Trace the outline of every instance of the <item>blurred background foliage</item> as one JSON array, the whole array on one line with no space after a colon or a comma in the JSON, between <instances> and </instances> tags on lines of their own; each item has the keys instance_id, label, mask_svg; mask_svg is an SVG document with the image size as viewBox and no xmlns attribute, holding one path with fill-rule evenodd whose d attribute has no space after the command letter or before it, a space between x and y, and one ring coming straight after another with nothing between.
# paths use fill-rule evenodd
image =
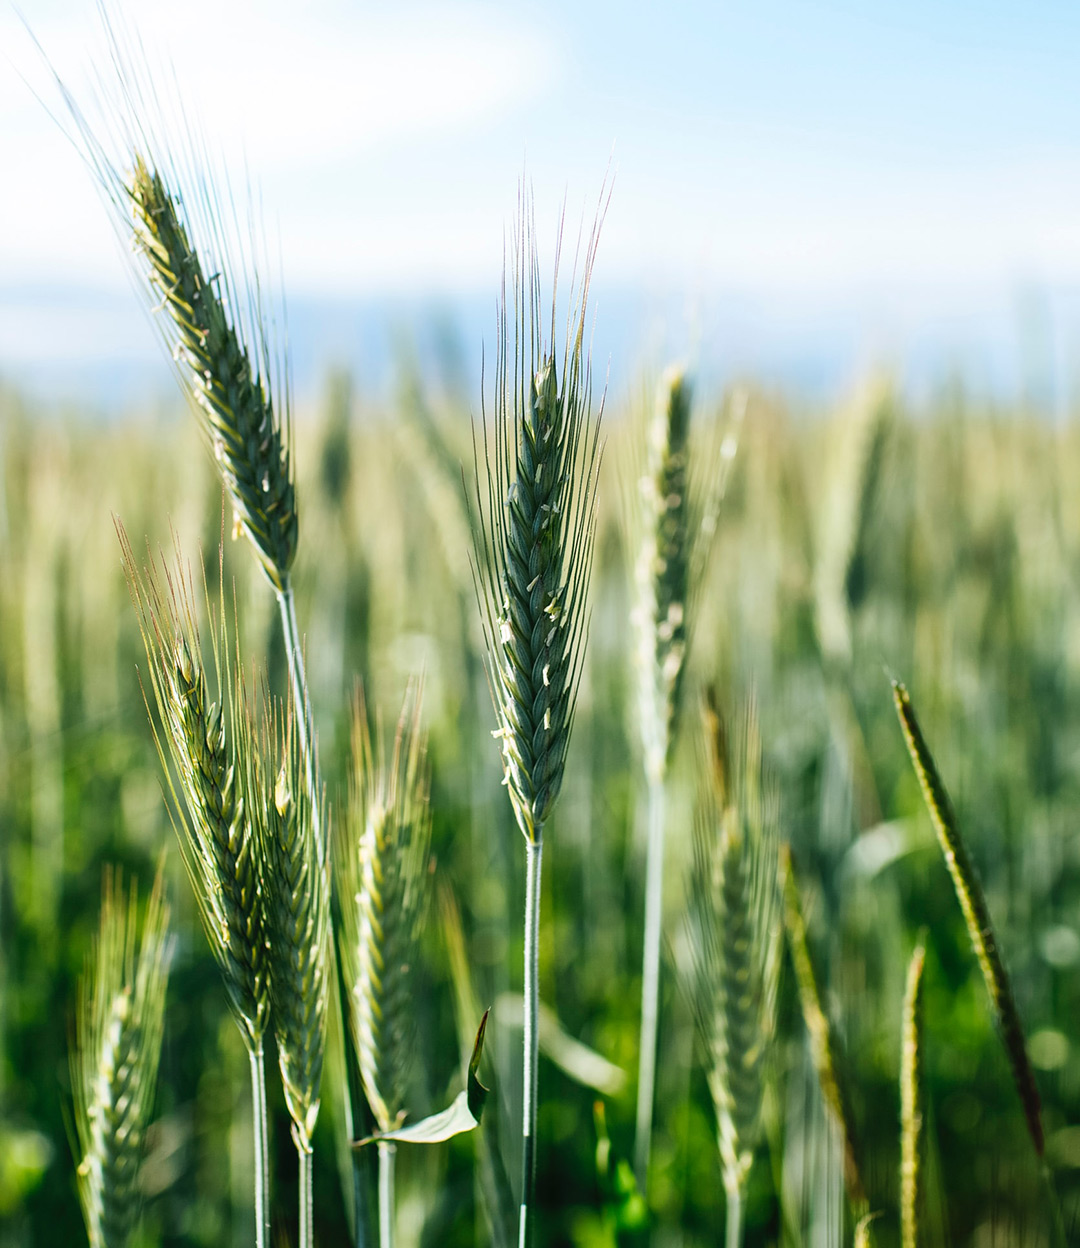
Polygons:
<instances>
[{"instance_id":1,"label":"blurred background foliage","mask_svg":"<svg viewBox=\"0 0 1080 1248\"><path fill-rule=\"evenodd\" d=\"M978 1245L1046 1242L1036 1166L963 922L895 722L888 676L907 681L978 865L1015 983L1045 1104L1048 1150L1069 1226L1080 1225L1080 513L1080 425L970 402L957 383L916 414L886 382L873 382L836 411L808 411L772 392L697 395L694 414L704 448L745 400L740 443L706 576L690 662L689 697L713 681L729 714L753 691L810 920L810 940L851 1087L878 1242L897 1243L900 1016L906 962L919 927L929 930L926 1024L930 1117L928 1242ZM144 661L110 513L120 516L135 542L170 548L173 528L193 561L203 552L213 581L224 526L226 586L234 586L243 655L267 660L276 686L286 688L275 605L244 544L229 541L220 488L189 416L176 410L97 419L77 411L42 413L0 390L0 1248L84 1242L70 1148L68 1050L76 979L97 921L102 865L117 861L147 885L165 845L179 947L170 988L156 1118L144 1173L144 1244L216 1246L251 1242L251 1161L245 1056L200 928L167 818L137 668ZM472 466L466 371L449 348L441 366L421 375L404 349L394 402L372 405L340 374L296 424L301 540L295 575L324 771L333 805L343 791L350 693L359 678L389 731L410 674L425 672L437 879L456 896L474 991L481 1008L521 988L522 843L503 793L470 564L469 519L460 465ZM654 397L647 377L625 403L609 406L588 659L563 796L549 832L541 940L541 997L567 1031L628 1073L624 1090L603 1099L548 1060L541 1063L540 1242L589 1248L646 1242L624 1161L632 1150L642 931L644 799L631 658L631 565L624 513L637 488L626 466ZM650 1200L653 1244L716 1244L724 1213L713 1109L695 1048L691 1009L677 987L697 752L688 714L671 782L659 1076ZM840 1145L824 1114L788 965L781 986L782 1029L748 1201L747 1244L846 1244ZM512 1009L495 1010L482 1076L493 1085L480 1167L475 1137L398 1152L400 1242L454 1246L492 1242L482 1191L493 1160L517 1179L521 1044ZM416 1009L421 1024L412 1113L429 1113L461 1086L461 1041L444 908L432 907ZM321 1244L348 1243L347 1217L335 1162L334 1094L327 1085L316 1145L317 1230ZM274 1224L288 1232L295 1209L295 1159L272 1073Z\"/></svg>"}]
</instances>

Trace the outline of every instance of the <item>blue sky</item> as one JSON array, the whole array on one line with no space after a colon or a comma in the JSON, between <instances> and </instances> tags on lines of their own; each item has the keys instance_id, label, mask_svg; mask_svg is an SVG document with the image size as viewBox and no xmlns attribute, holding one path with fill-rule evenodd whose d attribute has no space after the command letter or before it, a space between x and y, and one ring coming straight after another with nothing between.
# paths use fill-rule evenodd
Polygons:
<instances>
[{"instance_id":1,"label":"blue sky","mask_svg":"<svg viewBox=\"0 0 1080 1248\"><path fill-rule=\"evenodd\" d=\"M168 22L174 6L129 0L124 9L160 62L171 57L188 106L215 147L258 184L291 297L360 299L474 296L497 286L504 234L523 167L535 188L538 219L553 225L565 195L571 221L591 211L610 161L616 182L601 249L598 281L653 298L653 308L726 306L725 333L747 341L745 364L768 369L771 349L848 356L850 370L880 355L994 356L1033 300L1048 321L1055 359L1080 344L1072 291L1080 282L1080 8L1064 3L796 3L790 0L726 3L365 4L338 0L187 0L182 30ZM9 172L0 201L0 368L54 347L25 309L57 304L74 288L115 293L127 288L123 262L88 177L15 70L48 91L13 9L0 12L0 166ZM77 93L100 41L92 0L22 0L23 12ZM115 351L139 353L151 336L118 325ZM746 308L747 327L731 323L738 307Z\"/></svg>"}]
</instances>

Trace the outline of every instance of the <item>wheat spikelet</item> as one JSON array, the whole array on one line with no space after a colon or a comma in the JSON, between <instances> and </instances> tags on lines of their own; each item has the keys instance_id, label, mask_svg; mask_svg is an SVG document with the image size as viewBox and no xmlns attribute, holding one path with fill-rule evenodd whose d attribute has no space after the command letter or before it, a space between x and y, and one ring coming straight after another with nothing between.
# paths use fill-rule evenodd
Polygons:
<instances>
[{"instance_id":1,"label":"wheat spikelet","mask_svg":"<svg viewBox=\"0 0 1080 1248\"><path fill-rule=\"evenodd\" d=\"M581 282L574 294L561 363L543 336L540 283L531 210L524 203L513 247L513 304L508 308L504 281L496 376L494 446L488 448L486 416L484 422L486 491L477 472L478 529L474 541L477 587L484 621L507 785L519 827L528 840L537 842L559 792L571 730L586 633L586 598L593 551L596 476L599 462L598 421L591 415L589 361L584 348L586 303L597 241L599 218L587 246Z\"/></svg>"},{"instance_id":2,"label":"wheat spikelet","mask_svg":"<svg viewBox=\"0 0 1080 1248\"><path fill-rule=\"evenodd\" d=\"M775 1034L780 928L777 866L778 808L775 793L764 777L755 710L750 706L738 731L733 766L725 770L725 789L720 788L715 768L708 767L695 824L693 864L688 885L688 913L694 958L691 997L707 1061L709 1084L716 1110L723 1177L730 1201L739 1206L758 1139L766 1060Z\"/></svg>"},{"instance_id":3,"label":"wheat spikelet","mask_svg":"<svg viewBox=\"0 0 1080 1248\"><path fill-rule=\"evenodd\" d=\"M909 963L903 1009L900 1092L901 1097L901 1240L903 1248L918 1248L920 1217L923 1199L922 1157L924 1134L923 972L925 963L925 947L920 943L916 948Z\"/></svg>"},{"instance_id":4,"label":"wheat spikelet","mask_svg":"<svg viewBox=\"0 0 1080 1248\"><path fill-rule=\"evenodd\" d=\"M1023 1028L1009 976L999 951L989 911L979 878L962 839L952 805L918 723L906 689L899 681L893 681L893 693L896 710L912 762L945 859L990 998L993 1012L1025 1114L1029 1133L1038 1156L1043 1158L1044 1146L1040 1096L1026 1049Z\"/></svg>"},{"instance_id":5,"label":"wheat spikelet","mask_svg":"<svg viewBox=\"0 0 1080 1248\"><path fill-rule=\"evenodd\" d=\"M168 932L169 909L164 897L160 868L145 913L141 941L137 939L137 897L134 885L126 896L120 872L105 874L99 934L79 984L74 1047L71 1058L76 1127L81 1156L77 1172L79 1193L91 1248L120 1248L127 1243L138 1211L138 1175L154 1098L163 1029L163 1017L173 942Z\"/></svg>"},{"instance_id":6,"label":"wheat spikelet","mask_svg":"<svg viewBox=\"0 0 1080 1248\"><path fill-rule=\"evenodd\" d=\"M331 960L328 880L319 856L303 764L292 714L266 694L262 723L257 727L240 679L237 700L244 710L238 717L237 756L245 761L244 782L245 801L264 860L264 921L268 953L271 1012L286 1103L293 1125L293 1139L300 1154L309 1155L318 1110L327 1025Z\"/></svg>"},{"instance_id":7,"label":"wheat spikelet","mask_svg":"<svg viewBox=\"0 0 1080 1248\"><path fill-rule=\"evenodd\" d=\"M221 703L210 700L190 575L177 546L175 569L157 568L151 555L140 572L124 527L117 522L127 577L147 654L150 682L161 726L153 728L166 779L170 809L208 943L221 972L229 1004L250 1052L260 1050L269 1014L269 987L262 907L261 860L254 829L247 817ZM210 633L218 689L230 678L222 679L222 663L228 643L224 611ZM166 759L171 760L180 784L178 793Z\"/></svg>"},{"instance_id":8,"label":"wheat spikelet","mask_svg":"<svg viewBox=\"0 0 1080 1248\"><path fill-rule=\"evenodd\" d=\"M408 1076L415 1051L414 971L427 894L430 835L429 785L424 736L420 728L421 694L419 688L406 695L388 767L381 748L373 752L363 700L359 695L354 706L352 733L352 778L349 817L337 839L335 866L341 910L339 954L348 994L350 1023L365 1093L380 1131L392 1131L402 1123Z\"/></svg>"}]
</instances>

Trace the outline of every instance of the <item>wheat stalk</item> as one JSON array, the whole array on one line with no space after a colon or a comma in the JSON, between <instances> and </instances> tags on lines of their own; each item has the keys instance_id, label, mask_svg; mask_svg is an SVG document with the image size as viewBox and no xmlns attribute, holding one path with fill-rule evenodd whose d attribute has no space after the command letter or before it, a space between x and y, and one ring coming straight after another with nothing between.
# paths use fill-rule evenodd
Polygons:
<instances>
[{"instance_id":1,"label":"wheat stalk","mask_svg":"<svg viewBox=\"0 0 1080 1248\"><path fill-rule=\"evenodd\" d=\"M908 751L950 875L990 999L992 1012L1024 1111L1028 1132L1040 1163L1040 1176L1047 1195L1055 1242L1065 1244L1066 1236L1061 1208L1047 1163L1039 1091L1027 1052L1023 1027L1010 978L1001 956L982 885L962 837L952 804L916 717L907 689L900 681L893 681L894 703Z\"/></svg>"},{"instance_id":2,"label":"wheat stalk","mask_svg":"<svg viewBox=\"0 0 1080 1248\"><path fill-rule=\"evenodd\" d=\"M341 915L338 950L347 993L350 1025L365 1093L380 1132L394 1131L403 1120L409 1070L415 1054L414 971L428 891L428 859L430 840L429 778L425 738L420 728L421 692L419 687L407 693L388 766L381 748L373 751L363 699L359 694L354 705L352 732L352 779L348 818L338 836L334 862ZM392 1244L394 1144L380 1140L380 1237L383 1248Z\"/></svg>"},{"instance_id":3,"label":"wheat stalk","mask_svg":"<svg viewBox=\"0 0 1080 1248\"><path fill-rule=\"evenodd\" d=\"M243 1037L251 1068L256 1181L255 1198L257 1248L263 1248L269 1237L268 1150L265 1085L264 1040L270 1006L261 876L263 863L256 832L246 813L235 759L227 733L223 699L210 700L190 574L177 543L174 569L156 565L150 552L141 571L122 523L116 522L125 569L147 656L149 677L161 729L151 721L166 783L167 800L205 934L223 979L230 1008ZM216 686L221 696L230 684L227 628L223 593L215 624L205 588Z\"/></svg>"},{"instance_id":4,"label":"wheat stalk","mask_svg":"<svg viewBox=\"0 0 1080 1248\"><path fill-rule=\"evenodd\" d=\"M901 1114L901 1248L918 1248L920 1217L923 1201L923 1185L922 1158L924 1146L925 1108L923 1036L923 974L925 963L925 947L921 942L916 948L909 963L903 1008L901 1076L900 1080Z\"/></svg>"},{"instance_id":5,"label":"wheat stalk","mask_svg":"<svg viewBox=\"0 0 1080 1248\"><path fill-rule=\"evenodd\" d=\"M899 681L893 681L894 702L911 759L947 865L991 1002L993 1012L1012 1071L1014 1081L1024 1110L1029 1134L1039 1158L1045 1153L1039 1094L1026 1049L1023 1028L1008 972L1001 957L982 886L962 838L952 805L920 728L906 688Z\"/></svg>"},{"instance_id":6,"label":"wheat stalk","mask_svg":"<svg viewBox=\"0 0 1080 1248\"><path fill-rule=\"evenodd\" d=\"M105 872L99 933L79 983L74 1049L70 1057L76 1127L81 1156L76 1174L90 1248L121 1248L128 1242L138 1211L138 1177L156 1087L168 977L174 942L168 931L169 908L164 898L162 873L160 867L146 909L140 942L136 886L126 894L120 872Z\"/></svg>"},{"instance_id":7,"label":"wheat stalk","mask_svg":"<svg viewBox=\"0 0 1080 1248\"><path fill-rule=\"evenodd\" d=\"M244 782L245 802L264 856L264 921L268 949L271 1010L282 1081L300 1168L300 1248L311 1248L313 1241L311 1139L319 1111L321 1079L326 1038L332 965L328 878L316 842L313 812L305 782L303 761L291 712L265 694L261 725L250 709L241 678L238 682L237 755L245 761Z\"/></svg>"},{"instance_id":8,"label":"wheat stalk","mask_svg":"<svg viewBox=\"0 0 1080 1248\"><path fill-rule=\"evenodd\" d=\"M775 1036L780 943L780 900L777 866L779 812L775 792L764 776L756 714L751 704L742 721L730 765L715 738L715 717L706 714L706 742L713 759L701 788L694 833L694 856L688 887L688 915L695 962L690 994L708 1066L708 1078L717 1118L720 1159L727 1199L727 1248L738 1248L742 1238L742 1202L759 1135L766 1062Z\"/></svg>"},{"instance_id":9,"label":"wheat stalk","mask_svg":"<svg viewBox=\"0 0 1080 1248\"><path fill-rule=\"evenodd\" d=\"M599 456L598 419L592 417L589 360L584 347L586 306L604 200L586 246L581 282L573 292L561 362L554 353L555 301L553 296L550 340L544 341L540 282L532 210L523 197L513 248L512 304L508 305L504 278L499 335L493 447L488 445L486 414L483 429L486 490L477 463L476 486L479 521L474 535L475 571L508 793L527 847L526 879L523 1152L522 1202L519 1223L522 1248L531 1241L535 1170L539 912L543 830L561 787L587 633L586 599L592 560Z\"/></svg>"},{"instance_id":10,"label":"wheat stalk","mask_svg":"<svg viewBox=\"0 0 1080 1248\"><path fill-rule=\"evenodd\" d=\"M843 1140L845 1183L852 1208L856 1215L865 1215L868 1202L858 1162L858 1138L850 1098L840 1076L840 1065L832 1030L822 1004L815 970L808 946L806 926L798 883L794 871L789 846L783 845L780 850L780 871L783 900L783 920L811 1054L823 1097L836 1122Z\"/></svg>"}]
</instances>

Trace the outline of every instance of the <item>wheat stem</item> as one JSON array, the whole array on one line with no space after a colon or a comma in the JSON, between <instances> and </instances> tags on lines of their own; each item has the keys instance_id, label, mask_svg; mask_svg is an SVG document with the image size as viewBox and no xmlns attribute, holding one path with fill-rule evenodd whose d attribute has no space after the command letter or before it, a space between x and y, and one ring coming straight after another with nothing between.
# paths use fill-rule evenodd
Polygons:
<instances>
[{"instance_id":1,"label":"wheat stem","mask_svg":"<svg viewBox=\"0 0 1080 1248\"><path fill-rule=\"evenodd\" d=\"M283 589L277 593L284 641L286 649L299 748L304 764L306 784L312 808L312 821L320 863L326 862L326 848L323 833L317 757L315 747L312 709L295 606L295 597L290 577L286 576Z\"/></svg>"},{"instance_id":2,"label":"wheat stem","mask_svg":"<svg viewBox=\"0 0 1080 1248\"><path fill-rule=\"evenodd\" d=\"M660 950L661 942L664 856L665 787L662 775L650 773L648 785L648 828L640 1042L635 1144L635 1170L638 1186L643 1193L647 1191L655 1085L659 1013Z\"/></svg>"},{"instance_id":3,"label":"wheat stem","mask_svg":"<svg viewBox=\"0 0 1080 1248\"><path fill-rule=\"evenodd\" d=\"M261 1039L257 1047L249 1049L249 1059L251 1071L255 1160L255 1184L256 1248L267 1248L270 1238L268 1126L263 1045Z\"/></svg>"},{"instance_id":4,"label":"wheat stem","mask_svg":"<svg viewBox=\"0 0 1080 1248\"><path fill-rule=\"evenodd\" d=\"M901 1248L919 1248L919 1219L923 1201L923 1183L922 1160L924 1132L923 972L925 964L925 946L920 943L915 949L909 965L903 1010L901 1078Z\"/></svg>"},{"instance_id":5,"label":"wheat stem","mask_svg":"<svg viewBox=\"0 0 1080 1248\"><path fill-rule=\"evenodd\" d=\"M532 1241L533 1227L532 1207L534 1202L536 1159L535 1147L536 1139L538 1083L538 1017L539 927L542 851L542 824L535 828L535 838L527 841L524 969L523 1116L522 1124L523 1138L522 1191L519 1224L519 1248L528 1248Z\"/></svg>"},{"instance_id":6,"label":"wheat stem","mask_svg":"<svg viewBox=\"0 0 1080 1248\"><path fill-rule=\"evenodd\" d=\"M858 1163L857 1134L849 1097L840 1081L839 1068L831 1027L821 1003L816 973L810 954L798 883L795 877L789 846L783 845L780 850L780 871L783 899L783 920L812 1058L824 1100L835 1119L843 1138L845 1185L853 1212L858 1216L866 1214L868 1202Z\"/></svg>"},{"instance_id":7,"label":"wheat stem","mask_svg":"<svg viewBox=\"0 0 1080 1248\"><path fill-rule=\"evenodd\" d=\"M726 1188L726 1225L725 1248L741 1248L743 1235L743 1204L741 1191L738 1186Z\"/></svg>"},{"instance_id":8,"label":"wheat stem","mask_svg":"<svg viewBox=\"0 0 1080 1248\"><path fill-rule=\"evenodd\" d=\"M299 1210L298 1243L299 1248L313 1248L314 1243L313 1220L313 1153L297 1139L296 1144L298 1159Z\"/></svg>"},{"instance_id":9,"label":"wheat stem","mask_svg":"<svg viewBox=\"0 0 1080 1248\"><path fill-rule=\"evenodd\" d=\"M1023 1028L1009 976L999 950L985 895L961 834L951 802L919 725L906 688L899 681L893 681L894 702L909 753L948 868L990 999L993 1012L1024 1110L1029 1134L1038 1157L1044 1157L1044 1140L1039 1092L1026 1050Z\"/></svg>"},{"instance_id":10,"label":"wheat stem","mask_svg":"<svg viewBox=\"0 0 1080 1248\"><path fill-rule=\"evenodd\" d=\"M379 1211L379 1238L380 1248L393 1248L395 1169L396 1146L388 1141L378 1141L378 1189Z\"/></svg>"}]
</instances>

